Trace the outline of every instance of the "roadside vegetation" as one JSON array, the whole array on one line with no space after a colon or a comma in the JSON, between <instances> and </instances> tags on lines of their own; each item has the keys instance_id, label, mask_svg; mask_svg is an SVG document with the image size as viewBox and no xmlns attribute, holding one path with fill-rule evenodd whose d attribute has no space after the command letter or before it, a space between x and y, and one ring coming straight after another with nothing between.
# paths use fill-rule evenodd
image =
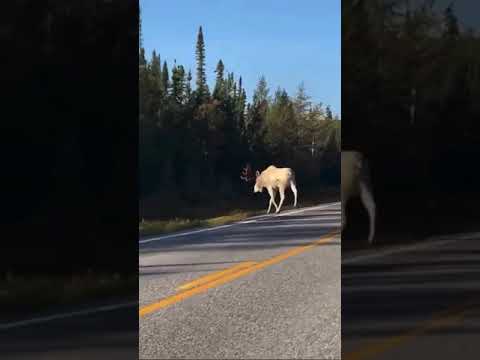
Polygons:
<instances>
[{"instance_id":1,"label":"roadside vegetation","mask_svg":"<svg viewBox=\"0 0 480 360\"><path fill-rule=\"evenodd\" d=\"M251 190L254 184L248 184L240 179L241 172L248 162L254 170L262 170L271 164L281 167L290 167L295 170L300 193L304 201L309 189L338 186L340 179L340 155L341 123L339 116L333 113L329 105L321 102L314 103L301 82L295 94L288 94L284 88L270 89L266 78L260 74L253 94L247 94L241 74L235 74L222 59L215 59L216 66L214 86L209 88L205 69L208 37L201 26L197 29L192 28L192 44L196 34L195 69L188 69L173 59L175 54L169 54L169 59L161 57L161 49L154 49L151 54L146 54L140 37L139 62L139 138L140 219L144 219L143 231L167 231L181 229L192 226L207 226L230 221L239 217L238 213L249 215L250 211L264 208L255 198ZM214 207L222 209L206 221L207 214L186 217L181 215L190 209L209 209ZM247 202L247 206L239 205Z\"/></svg>"},{"instance_id":2,"label":"roadside vegetation","mask_svg":"<svg viewBox=\"0 0 480 360\"><path fill-rule=\"evenodd\" d=\"M394 236L415 239L441 231L461 231L466 226L464 218L477 225L474 208L480 197L480 173L474 169L479 157L480 129L480 58L479 30L471 27L458 17L455 2L450 4L438 1L349 1L342 1L342 117L349 120L342 127L342 148L360 150L369 158L375 195L379 212L379 237L388 240ZM351 225L357 220L352 216Z\"/></svg>"},{"instance_id":3,"label":"roadside vegetation","mask_svg":"<svg viewBox=\"0 0 480 360\"><path fill-rule=\"evenodd\" d=\"M149 219L141 219L139 226L139 236L166 234L189 229L211 227L232 223L246 219L253 216L262 215L266 214L266 210L268 202L268 194L261 194L255 199L241 202L242 208L231 209L231 205L227 202L221 202L215 207L208 206L181 208L182 211L176 213L181 215L173 218L166 208L164 212L158 211L159 204L154 203L150 203L145 208L146 213L151 208L151 212L157 214L157 216ZM340 195L338 187L334 186L321 188L315 192L308 192L302 196L306 195L306 199L302 198L298 207L304 207L313 206L323 202L328 202L339 201ZM293 196L288 192L285 203L282 211L293 210L292 206Z\"/></svg>"},{"instance_id":4,"label":"roadside vegetation","mask_svg":"<svg viewBox=\"0 0 480 360\"><path fill-rule=\"evenodd\" d=\"M205 219L185 219L177 218L169 220L161 220L145 221L140 223L139 228L140 235L164 234L194 228L210 227L228 224L234 222L243 220L250 216L259 215L263 212L259 211L242 211L238 210L231 213L221 216Z\"/></svg>"},{"instance_id":5,"label":"roadside vegetation","mask_svg":"<svg viewBox=\"0 0 480 360\"><path fill-rule=\"evenodd\" d=\"M46 313L51 309L58 311L59 306L67 308L87 303L93 299L101 299L106 300L120 298L134 293L138 287L138 277L133 275L127 276L109 273L101 274L89 271L85 273L77 273L69 276L25 275L8 272L0 282L0 317L6 321L37 312Z\"/></svg>"}]
</instances>

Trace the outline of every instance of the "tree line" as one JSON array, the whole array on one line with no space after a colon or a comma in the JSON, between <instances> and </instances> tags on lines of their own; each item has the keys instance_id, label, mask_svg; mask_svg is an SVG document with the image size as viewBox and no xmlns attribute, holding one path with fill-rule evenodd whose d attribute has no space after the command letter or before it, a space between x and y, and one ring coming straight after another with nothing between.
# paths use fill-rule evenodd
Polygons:
<instances>
[{"instance_id":1,"label":"tree line","mask_svg":"<svg viewBox=\"0 0 480 360\"><path fill-rule=\"evenodd\" d=\"M5 122L1 132L6 151L3 151L4 208L2 238L17 241L4 241L0 256L0 282L4 280L5 271L12 271L15 277L19 272L36 277L46 273L61 275L85 271L89 268L134 274L138 273L138 226L137 170L138 72L138 1L128 1L112 4L108 2L52 2L18 1L3 4L5 27L2 37L6 46L16 50L5 55L2 79L6 89L3 110L4 117L15 120Z\"/></svg>"},{"instance_id":2,"label":"tree line","mask_svg":"<svg viewBox=\"0 0 480 360\"><path fill-rule=\"evenodd\" d=\"M368 154L372 163L373 181L384 223L379 225L406 229L415 224L424 229L437 228L439 223L433 218L450 211L452 203L447 199L455 197L458 209L467 203L458 201L459 197L471 199L478 190L479 172L472 166L478 158L480 138L480 108L478 100L480 95L480 45L478 33L464 24L457 15L453 5L442 8L434 1L379 0L365 1L342 1L342 65L343 133L342 144L345 149L355 148ZM399 226L399 220L411 215L407 225Z\"/></svg>"},{"instance_id":3,"label":"tree line","mask_svg":"<svg viewBox=\"0 0 480 360\"><path fill-rule=\"evenodd\" d=\"M297 93L292 96L284 89L280 88L271 91L264 76L260 77L249 103L243 79L230 71L221 59L217 62L213 90L208 87L205 69L205 57L206 47L202 27L199 27L196 41L196 56L195 84L192 84L192 71L175 61L169 65L155 49L148 60L143 47L140 30L139 66L139 137L140 199L156 197L190 205L211 202L212 198L229 200L246 195L245 185L240 179L240 171L249 162L254 169L262 170L272 163L278 166L289 166L295 169L300 183L306 186L316 186L320 183L339 183L339 157L341 133L340 118L332 114L330 107L320 103L312 103L302 82L299 86Z\"/></svg>"}]
</instances>

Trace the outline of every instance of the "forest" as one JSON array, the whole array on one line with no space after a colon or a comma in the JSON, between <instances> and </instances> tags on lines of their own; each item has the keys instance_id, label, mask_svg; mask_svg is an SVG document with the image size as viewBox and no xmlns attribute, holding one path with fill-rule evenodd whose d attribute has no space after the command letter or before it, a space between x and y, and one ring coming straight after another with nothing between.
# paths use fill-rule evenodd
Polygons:
<instances>
[{"instance_id":1,"label":"forest","mask_svg":"<svg viewBox=\"0 0 480 360\"><path fill-rule=\"evenodd\" d=\"M249 102L241 75L234 74L222 60L217 59L214 86L210 89L207 83L205 68L207 46L202 27L198 27L195 55L196 64L194 85L192 81L192 71L175 62L169 64L161 59L160 53L154 49L148 59L143 46L140 20L139 73L139 171L140 217L145 219L191 215L186 209L217 207L225 210L240 205L251 206L253 184L247 184L240 179L242 169L249 163L254 170L262 170L271 164L281 167L290 167L295 170L302 195L312 198L314 192L323 186L338 187L341 137L341 122L339 116L333 114L328 104L313 103L301 81L295 94L290 95L284 88L270 89L265 77L261 75Z\"/></svg>"},{"instance_id":2,"label":"forest","mask_svg":"<svg viewBox=\"0 0 480 360\"><path fill-rule=\"evenodd\" d=\"M22 273L33 276L48 274L64 275L84 273L89 269L137 275L137 258L137 164L138 72L138 2L129 0L113 6L107 2L39 2L26 0L4 4L4 30L1 35L5 48L16 49L6 53L1 79L8 90L4 92L4 116L11 120L2 122L3 166L2 178L5 182L3 201L4 206L0 282L9 270L13 275L13 285L19 284L17 274Z\"/></svg>"},{"instance_id":3,"label":"forest","mask_svg":"<svg viewBox=\"0 0 480 360\"><path fill-rule=\"evenodd\" d=\"M480 175L477 164L480 153L480 45L478 31L466 25L456 13L454 5L442 7L435 1L376 0L368 1L342 1L342 149L355 149L364 152L370 158L373 184L378 204L380 233L415 236L447 231L463 231L477 223L475 205L479 198ZM362 218L360 209L357 218Z\"/></svg>"}]
</instances>

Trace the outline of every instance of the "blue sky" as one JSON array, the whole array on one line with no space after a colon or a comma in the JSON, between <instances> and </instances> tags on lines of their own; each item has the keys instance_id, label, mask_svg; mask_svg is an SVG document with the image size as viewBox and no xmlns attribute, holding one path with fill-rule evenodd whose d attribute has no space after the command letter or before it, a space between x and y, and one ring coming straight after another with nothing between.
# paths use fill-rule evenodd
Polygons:
<instances>
[{"instance_id":1,"label":"blue sky","mask_svg":"<svg viewBox=\"0 0 480 360\"><path fill-rule=\"evenodd\" d=\"M294 95L300 82L304 81L307 93L312 97L312 101L330 105L334 114L341 114L341 1L335 0L179 0L173 1L141 0L143 43L149 58L153 49L160 53L162 61L166 60L170 68L174 60L195 72L195 45L198 27L202 25L206 46L206 66L208 83L212 90L215 76L214 70L219 58L223 61L227 71L233 71L236 77L242 76L249 100L261 74L265 75L272 94L278 86L286 89L290 95Z\"/></svg>"},{"instance_id":2,"label":"blue sky","mask_svg":"<svg viewBox=\"0 0 480 360\"><path fill-rule=\"evenodd\" d=\"M479 11L480 5L478 1L466 0L437 0L436 4L438 9L445 9L449 4L454 3L454 10L458 18L460 23L464 26L471 27L478 31L480 23L478 13L479 15Z\"/></svg>"}]
</instances>

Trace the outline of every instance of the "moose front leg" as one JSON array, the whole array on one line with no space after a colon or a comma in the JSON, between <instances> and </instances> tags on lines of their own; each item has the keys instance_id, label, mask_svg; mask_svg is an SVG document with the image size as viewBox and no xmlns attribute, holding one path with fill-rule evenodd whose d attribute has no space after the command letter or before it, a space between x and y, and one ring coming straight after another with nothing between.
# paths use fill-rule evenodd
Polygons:
<instances>
[{"instance_id":1,"label":"moose front leg","mask_svg":"<svg viewBox=\"0 0 480 360\"><path fill-rule=\"evenodd\" d=\"M360 185L360 196L363 204L367 211L369 216L369 235L368 240L371 245L375 234L375 224L376 218L375 220L376 207L375 202L372 195L371 190L366 184L361 182Z\"/></svg>"},{"instance_id":2,"label":"moose front leg","mask_svg":"<svg viewBox=\"0 0 480 360\"><path fill-rule=\"evenodd\" d=\"M285 189L282 187L279 188L280 198L280 202L276 210L276 212L277 214L280 210L283 204L285 197Z\"/></svg>"},{"instance_id":3,"label":"moose front leg","mask_svg":"<svg viewBox=\"0 0 480 360\"><path fill-rule=\"evenodd\" d=\"M268 188L268 192L270 196L270 200L269 205L267 212L268 215L270 213L272 202L275 207L277 209L278 209L277 204L275 202L275 198L276 192L272 188Z\"/></svg>"}]
</instances>

